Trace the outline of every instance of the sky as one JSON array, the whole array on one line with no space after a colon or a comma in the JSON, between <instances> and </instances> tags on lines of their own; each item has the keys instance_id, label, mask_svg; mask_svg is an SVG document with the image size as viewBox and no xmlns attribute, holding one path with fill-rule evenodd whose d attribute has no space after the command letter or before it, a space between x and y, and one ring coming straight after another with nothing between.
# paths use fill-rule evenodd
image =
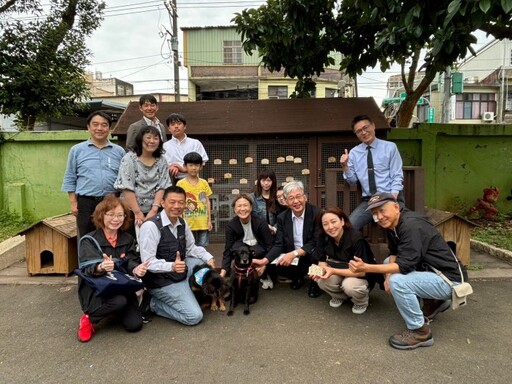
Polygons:
<instances>
[{"instance_id":1,"label":"sky","mask_svg":"<svg viewBox=\"0 0 512 384\"><path fill-rule=\"evenodd\" d=\"M135 94L163 92L174 93L173 74L173 66L168 31L173 31L169 14L162 0L136 2L135 0L105 0L107 6L104 19L100 26L86 42L92 54L90 59L92 64L87 69L93 72L101 72L103 78L114 77L134 84ZM230 21L236 12L240 12L246 8L256 8L267 2L262 0L177 0L179 53L182 61L183 39L180 28L185 27L196 27L232 25ZM370 68L358 77L358 96L363 97L374 97L379 104L385 96L388 76L399 73L399 66L395 66L384 74L378 68ZM186 67L180 67L180 90L182 94L187 94Z\"/></svg>"}]
</instances>

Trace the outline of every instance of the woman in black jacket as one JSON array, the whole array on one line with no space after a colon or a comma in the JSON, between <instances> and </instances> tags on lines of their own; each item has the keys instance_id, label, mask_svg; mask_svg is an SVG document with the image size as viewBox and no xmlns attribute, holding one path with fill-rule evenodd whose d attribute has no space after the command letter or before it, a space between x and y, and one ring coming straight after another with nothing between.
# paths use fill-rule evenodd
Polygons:
<instances>
[{"instance_id":1,"label":"woman in black jacket","mask_svg":"<svg viewBox=\"0 0 512 384\"><path fill-rule=\"evenodd\" d=\"M223 255L221 275L226 275L230 270L233 257L231 252L237 249L243 244L248 245L254 252L254 258L259 259L264 258L272 245L272 236L266 220L253 213L253 200L246 194L240 194L232 201L232 206L236 216L228 222L225 232L225 249ZM260 276L265 267L263 267L259 272Z\"/></svg>"},{"instance_id":2,"label":"woman in black jacket","mask_svg":"<svg viewBox=\"0 0 512 384\"><path fill-rule=\"evenodd\" d=\"M97 229L89 233L98 243L102 251L103 260L84 266L82 272L92 277L106 274L114 269L118 269L120 264L130 274L137 277L141 277L145 275L147 268L147 263L141 263L140 259L136 252L135 242L132 236L125 231L131 226L131 219L129 210L123 201L114 195L108 195L98 204L93 214L93 221ZM79 278L78 291L79 300L84 313L80 319L78 337L80 341L86 342L91 339L95 331L95 325L106 317L112 314L118 315L120 321L125 329L130 332L135 332L141 329L143 322L136 294L132 292L106 297L95 296L95 291L83 280ZM101 257L96 244L88 238L84 238L80 244L78 257L80 265ZM121 261L115 264L115 259Z\"/></svg>"},{"instance_id":3,"label":"woman in black jacket","mask_svg":"<svg viewBox=\"0 0 512 384\"><path fill-rule=\"evenodd\" d=\"M314 259L322 269L323 274L310 276L318 283L319 287L331 296L330 306L336 308L342 305L344 301L351 299L353 303L352 312L356 314L363 314L367 309L369 298L369 293L379 276L367 276L363 273L353 273L348 268L348 263L355 255L368 263L375 264L375 259L368 243L359 231L353 229L346 214L337 207L333 207L322 211L319 217L319 223L321 234L313 255Z\"/></svg>"}]
</instances>

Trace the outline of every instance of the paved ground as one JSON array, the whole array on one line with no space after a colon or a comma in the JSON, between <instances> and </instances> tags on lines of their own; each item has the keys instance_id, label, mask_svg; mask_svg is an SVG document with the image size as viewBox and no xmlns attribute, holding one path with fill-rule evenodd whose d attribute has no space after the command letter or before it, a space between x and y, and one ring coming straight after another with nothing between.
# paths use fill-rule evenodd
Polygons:
<instances>
[{"instance_id":1,"label":"paved ground","mask_svg":"<svg viewBox=\"0 0 512 384\"><path fill-rule=\"evenodd\" d=\"M280 284L272 291L263 291L249 316L243 316L241 309L236 310L233 317L207 311L201 325L186 327L162 318L156 318L136 334L129 334L113 323L101 324L91 342L84 344L77 341L76 333L80 312L74 279L50 276L38 276L27 278L32 284L24 284L26 272L20 265L1 271L0 281L0 383L88 383L98 381L108 383L313 383L510 383L510 352L512 348L512 301L510 297L512 282L502 271L509 272L512 266L483 254L472 258L472 263L481 264L483 269L500 271L499 275L473 278L474 293L465 308L440 314L432 325L435 341L434 346L411 351L397 351L388 345L387 338L404 327L403 323L390 297L378 289L372 292L370 306L366 314L359 316L352 314L348 303L337 309L330 308L325 294L316 299L307 298L306 288L293 292L287 285Z\"/></svg>"}]
</instances>

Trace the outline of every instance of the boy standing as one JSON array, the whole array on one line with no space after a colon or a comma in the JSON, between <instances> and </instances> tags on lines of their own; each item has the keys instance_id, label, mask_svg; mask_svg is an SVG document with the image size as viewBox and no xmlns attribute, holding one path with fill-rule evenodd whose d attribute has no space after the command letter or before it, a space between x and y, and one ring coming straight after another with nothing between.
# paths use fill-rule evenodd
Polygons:
<instances>
[{"instance_id":1,"label":"boy standing","mask_svg":"<svg viewBox=\"0 0 512 384\"><path fill-rule=\"evenodd\" d=\"M182 179L178 181L177 185L185 190L186 194L186 205L183 216L192 231L197 246L207 247L209 241L209 232L212 228L211 221L211 208L209 196L213 193L207 181L199 177L199 173L203 165L203 158L198 152L190 152L184 156L183 160L186 171L186 176Z\"/></svg>"}]
</instances>

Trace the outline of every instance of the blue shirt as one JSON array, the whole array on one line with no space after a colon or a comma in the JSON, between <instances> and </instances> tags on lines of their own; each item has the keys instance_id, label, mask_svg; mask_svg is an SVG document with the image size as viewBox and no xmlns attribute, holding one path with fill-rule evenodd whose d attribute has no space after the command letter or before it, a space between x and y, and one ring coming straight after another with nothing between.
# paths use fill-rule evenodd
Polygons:
<instances>
[{"instance_id":1,"label":"blue shirt","mask_svg":"<svg viewBox=\"0 0 512 384\"><path fill-rule=\"evenodd\" d=\"M111 193L117 192L114 187L114 183L117 177L121 160L125 154L124 150L121 146L114 144L109 141L105 147L99 148L90 140L74 145L69 152L66 170L61 188L63 192L73 192L78 195L99 197Z\"/></svg>"},{"instance_id":2,"label":"blue shirt","mask_svg":"<svg viewBox=\"0 0 512 384\"><path fill-rule=\"evenodd\" d=\"M370 144L374 166L374 170L377 192L398 193L403 189L403 179L402 160L396 145L392 142L375 138L375 140ZM349 151L348 167L348 171L344 173L344 177L349 184L355 184L359 181L361 185L362 193L363 198L371 196L368 179L367 153L367 144L361 143Z\"/></svg>"}]
</instances>

